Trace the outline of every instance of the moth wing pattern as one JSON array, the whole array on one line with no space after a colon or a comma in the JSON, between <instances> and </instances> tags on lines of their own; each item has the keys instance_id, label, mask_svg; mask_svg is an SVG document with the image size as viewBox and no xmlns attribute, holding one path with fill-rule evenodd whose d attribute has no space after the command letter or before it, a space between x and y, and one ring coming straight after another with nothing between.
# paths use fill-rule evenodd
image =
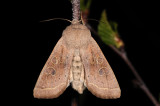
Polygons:
<instances>
[{"instance_id":1,"label":"moth wing pattern","mask_svg":"<svg viewBox=\"0 0 160 106\"><path fill-rule=\"evenodd\" d=\"M85 72L86 86L91 93L100 98L105 99L110 99L119 98L121 94L121 91L119 85L115 76L108 62L102 52L100 48L94 39L91 36L90 43L88 45L86 49L82 49L81 53L82 55L82 60L85 70Z\"/></svg>"},{"instance_id":2,"label":"moth wing pattern","mask_svg":"<svg viewBox=\"0 0 160 106\"><path fill-rule=\"evenodd\" d=\"M33 94L35 98L42 98L46 99L51 98L55 98L61 95L65 90L69 84L69 70L72 58L69 58L70 53L69 52L63 43L64 43L63 38L60 38L60 39L54 48L46 63L43 68L38 79L33 92L34 92Z\"/></svg>"}]
</instances>

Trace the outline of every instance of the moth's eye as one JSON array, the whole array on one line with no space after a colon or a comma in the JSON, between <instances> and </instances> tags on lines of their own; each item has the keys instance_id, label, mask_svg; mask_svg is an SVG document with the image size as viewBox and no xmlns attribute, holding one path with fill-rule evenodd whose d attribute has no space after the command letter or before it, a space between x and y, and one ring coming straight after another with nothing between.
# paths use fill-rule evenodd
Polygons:
<instances>
[{"instance_id":1,"label":"moth's eye","mask_svg":"<svg viewBox=\"0 0 160 106\"><path fill-rule=\"evenodd\" d=\"M55 75L56 72L54 68L47 68L46 71L46 73L53 75Z\"/></svg>"},{"instance_id":2,"label":"moth's eye","mask_svg":"<svg viewBox=\"0 0 160 106\"><path fill-rule=\"evenodd\" d=\"M108 69L105 67L101 68L99 70L99 75L105 75L103 74L107 75L108 73Z\"/></svg>"}]
</instances>

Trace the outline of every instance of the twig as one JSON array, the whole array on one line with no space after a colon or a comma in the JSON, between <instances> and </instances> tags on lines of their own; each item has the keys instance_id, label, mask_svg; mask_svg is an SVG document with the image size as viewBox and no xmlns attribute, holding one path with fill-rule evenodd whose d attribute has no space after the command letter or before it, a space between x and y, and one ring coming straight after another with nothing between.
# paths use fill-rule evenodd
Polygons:
<instances>
[{"instance_id":1,"label":"twig","mask_svg":"<svg viewBox=\"0 0 160 106\"><path fill-rule=\"evenodd\" d=\"M79 20L80 18L80 0L72 0L72 6L73 16L73 20Z\"/></svg>"},{"instance_id":2,"label":"twig","mask_svg":"<svg viewBox=\"0 0 160 106\"><path fill-rule=\"evenodd\" d=\"M134 75L138 81L140 83L137 83L139 87L143 90L153 103L155 106L160 106L160 105L153 95L149 90L148 88L140 76L137 72L137 71L131 62L128 58L126 53L125 52L125 51L122 52L118 50L118 49L113 46L111 46L109 47L113 49L111 50L114 50L118 55L119 53L119 55L125 62L129 67Z\"/></svg>"},{"instance_id":3,"label":"twig","mask_svg":"<svg viewBox=\"0 0 160 106\"><path fill-rule=\"evenodd\" d=\"M118 49L115 47L111 45L109 47L121 57L129 67L136 78L138 82L139 83L137 83L139 87L143 90L150 99L155 106L160 106L160 105L153 95L149 90L148 88L142 79L133 65L128 58L124 48ZM87 23L87 27L96 35L99 36L97 32L89 25Z\"/></svg>"}]
</instances>

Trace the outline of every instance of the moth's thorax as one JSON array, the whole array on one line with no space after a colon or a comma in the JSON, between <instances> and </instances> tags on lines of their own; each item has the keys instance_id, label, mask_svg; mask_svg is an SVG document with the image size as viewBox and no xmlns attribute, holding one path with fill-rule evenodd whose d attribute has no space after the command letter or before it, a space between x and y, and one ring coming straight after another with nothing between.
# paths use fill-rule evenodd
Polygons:
<instances>
[{"instance_id":1,"label":"moth's thorax","mask_svg":"<svg viewBox=\"0 0 160 106\"><path fill-rule=\"evenodd\" d=\"M88 43L91 36L91 34L88 28L84 25L78 23L76 24L72 24L66 28L63 32L62 36L67 45L67 46L75 48L75 47L77 48L81 47L85 47Z\"/></svg>"},{"instance_id":2,"label":"moth's thorax","mask_svg":"<svg viewBox=\"0 0 160 106\"><path fill-rule=\"evenodd\" d=\"M82 94L85 87L84 86L84 68L82 63L81 58L79 54L79 50L77 48L74 52L74 54L71 67L70 74L70 82L72 82L72 87L81 94Z\"/></svg>"}]
</instances>

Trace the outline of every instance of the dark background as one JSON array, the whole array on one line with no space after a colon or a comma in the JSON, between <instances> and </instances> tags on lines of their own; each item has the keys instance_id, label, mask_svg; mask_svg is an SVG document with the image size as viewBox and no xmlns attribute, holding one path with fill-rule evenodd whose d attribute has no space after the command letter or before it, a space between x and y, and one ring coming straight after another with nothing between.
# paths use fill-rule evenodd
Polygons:
<instances>
[{"instance_id":1,"label":"dark background","mask_svg":"<svg viewBox=\"0 0 160 106\"><path fill-rule=\"evenodd\" d=\"M24 1L12 2L8 3L7 7L10 7L9 11L5 13L10 16L8 21L13 24L6 26L15 30L11 31L14 35L9 38L14 42L10 46L14 48L13 53L15 53L14 58L22 68L15 67L17 73L18 73L16 86L19 90L14 92L16 94L11 96L12 99L17 99L13 102L23 105L25 104L32 105L57 106L61 105L66 106L71 106L71 101L75 98L80 106L95 105L95 106L118 105L128 106L135 105L146 105L151 106L153 105L151 101L141 89L135 87L132 82L135 78L131 71L121 58L98 38L93 33L92 35L98 43L111 66L116 76L122 91L121 99L111 100L104 100L97 98L93 95L87 90L85 90L83 95L80 95L69 86L64 93L59 97L55 99L48 100L38 99L33 98L33 89L38 78L39 74L55 45L61 36L62 32L66 26L71 25L66 21L59 21L59 20L42 23L40 21L52 18L64 18L72 20L72 8L69 0L47 0L43 1L35 0L33 1ZM108 20L116 21L118 24L118 29L122 39L123 39L128 56L131 61L136 68L153 95L158 99L160 91L159 82L159 70L159 58L160 40L159 27L160 23L159 18L159 8L158 2L155 2L156 0L148 2L136 2L133 0L93 0L91 5L89 18L95 19L99 20L102 10L106 9L108 17ZM98 23L93 21L88 21L96 30Z\"/></svg>"}]
</instances>

